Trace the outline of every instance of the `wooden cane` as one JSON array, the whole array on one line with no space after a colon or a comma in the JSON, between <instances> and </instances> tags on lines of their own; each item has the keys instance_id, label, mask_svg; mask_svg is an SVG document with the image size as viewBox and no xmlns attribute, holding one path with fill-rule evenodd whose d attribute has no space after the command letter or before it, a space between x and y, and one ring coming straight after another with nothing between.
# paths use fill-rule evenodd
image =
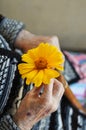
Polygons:
<instances>
[{"instance_id":1,"label":"wooden cane","mask_svg":"<svg viewBox=\"0 0 86 130\"><path fill-rule=\"evenodd\" d=\"M60 75L57 79L62 83L65 88L65 90L64 94L74 107L75 107L80 111L85 114L86 114L86 110L81 104L75 96L71 90L68 84L63 75Z\"/></svg>"}]
</instances>

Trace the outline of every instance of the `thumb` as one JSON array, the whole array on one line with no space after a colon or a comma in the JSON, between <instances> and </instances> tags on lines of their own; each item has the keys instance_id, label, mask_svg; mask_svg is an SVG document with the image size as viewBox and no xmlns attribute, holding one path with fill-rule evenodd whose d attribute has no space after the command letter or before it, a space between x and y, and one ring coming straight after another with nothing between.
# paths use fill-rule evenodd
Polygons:
<instances>
[{"instance_id":1,"label":"thumb","mask_svg":"<svg viewBox=\"0 0 86 130\"><path fill-rule=\"evenodd\" d=\"M60 97L61 98L64 92L64 89L63 84L56 79L54 79L54 83L53 92L53 96L57 98Z\"/></svg>"}]
</instances>

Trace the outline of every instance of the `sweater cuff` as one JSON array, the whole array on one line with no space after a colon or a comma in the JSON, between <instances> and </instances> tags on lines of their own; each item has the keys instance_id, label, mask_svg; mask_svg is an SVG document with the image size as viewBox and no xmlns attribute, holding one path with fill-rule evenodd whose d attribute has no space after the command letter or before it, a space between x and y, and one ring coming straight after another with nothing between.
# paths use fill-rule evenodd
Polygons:
<instances>
[{"instance_id":1,"label":"sweater cuff","mask_svg":"<svg viewBox=\"0 0 86 130\"><path fill-rule=\"evenodd\" d=\"M20 129L15 123L12 119L10 115L6 115L2 117L0 121L0 130L20 130Z\"/></svg>"},{"instance_id":2,"label":"sweater cuff","mask_svg":"<svg viewBox=\"0 0 86 130\"><path fill-rule=\"evenodd\" d=\"M9 44L9 47L10 45L11 49L15 49L14 46L15 41L20 31L24 28L24 24L22 22L14 20L15 19L11 19L1 16L0 17L1 20L0 25L0 33L5 39Z\"/></svg>"}]
</instances>

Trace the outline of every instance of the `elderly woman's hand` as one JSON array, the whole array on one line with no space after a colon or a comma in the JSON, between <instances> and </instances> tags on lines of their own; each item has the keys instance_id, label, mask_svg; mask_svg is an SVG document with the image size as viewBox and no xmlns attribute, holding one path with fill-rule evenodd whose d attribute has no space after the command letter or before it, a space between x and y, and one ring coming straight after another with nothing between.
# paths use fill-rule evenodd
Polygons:
<instances>
[{"instance_id":1,"label":"elderly woman's hand","mask_svg":"<svg viewBox=\"0 0 86 130\"><path fill-rule=\"evenodd\" d=\"M53 45L54 45L59 48L61 48L59 46L59 42L57 36L50 36L52 37L48 36L43 36L35 35L25 30L22 30L18 35L16 39L15 43L14 47L15 45L15 48L17 48L21 49L24 53L28 51L30 49L36 47L42 42L45 42L43 43L48 42Z\"/></svg>"},{"instance_id":2,"label":"elderly woman's hand","mask_svg":"<svg viewBox=\"0 0 86 130\"><path fill-rule=\"evenodd\" d=\"M35 123L36 123L40 120L53 112L57 109L62 96L64 92L64 88L62 84L57 80L55 79L51 79L50 84L48 85L44 85L44 83L41 87L37 88L35 87L30 91L28 92L22 101L19 108L14 116L14 119L16 123L20 128L22 130L28 130L32 128ZM40 95L40 92L43 86L43 89L44 87L42 95L41 93Z\"/></svg>"}]
</instances>

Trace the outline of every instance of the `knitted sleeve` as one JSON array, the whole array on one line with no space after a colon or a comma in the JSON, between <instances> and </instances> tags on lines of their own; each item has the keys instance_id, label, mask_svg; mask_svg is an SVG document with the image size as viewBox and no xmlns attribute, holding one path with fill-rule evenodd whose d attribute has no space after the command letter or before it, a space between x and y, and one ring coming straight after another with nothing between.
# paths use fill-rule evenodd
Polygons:
<instances>
[{"instance_id":1,"label":"knitted sleeve","mask_svg":"<svg viewBox=\"0 0 86 130\"><path fill-rule=\"evenodd\" d=\"M20 31L24 28L24 24L22 22L14 20L15 19L10 19L5 17L1 15L0 16L0 33L5 39L9 44L9 47L10 45L11 49L14 49L14 44L17 37Z\"/></svg>"},{"instance_id":2,"label":"knitted sleeve","mask_svg":"<svg viewBox=\"0 0 86 130\"><path fill-rule=\"evenodd\" d=\"M6 115L2 117L0 121L0 130L20 130L20 129L15 123L12 119L10 115Z\"/></svg>"}]
</instances>

